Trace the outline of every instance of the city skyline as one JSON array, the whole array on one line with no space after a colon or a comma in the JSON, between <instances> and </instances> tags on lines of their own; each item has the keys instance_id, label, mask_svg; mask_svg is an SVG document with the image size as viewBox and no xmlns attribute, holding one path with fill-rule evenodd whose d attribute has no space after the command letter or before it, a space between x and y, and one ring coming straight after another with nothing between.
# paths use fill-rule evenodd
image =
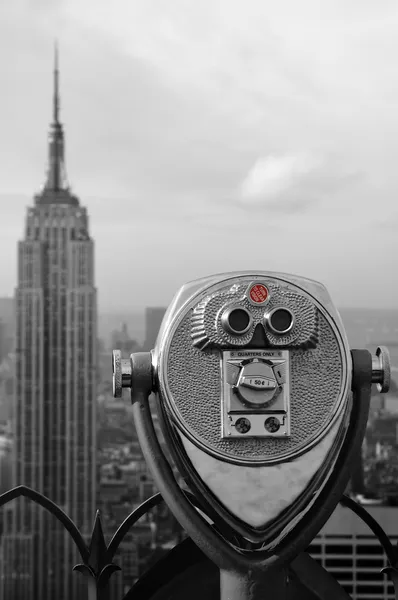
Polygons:
<instances>
[{"instance_id":1,"label":"city skyline","mask_svg":"<svg viewBox=\"0 0 398 600\"><path fill-rule=\"evenodd\" d=\"M101 556L101 528L107 542L130 514L158 490L139 445L129 390L113 398L111 349L120 349L123 357L153 349L167 307L182 283L213 273L253 269L295 273L324 283L342 317L350 348L368 348L373 356L377 345L386 344L391 354L391 391L383 397L373 389L362 460L357 459L346 493L360 504L376 503L368 508L395 544L398 537L398 385L398 280L395 276L398 221L395 151L398 128L395 107L398 85L394 59L398 44L398 5L382 0L376 8L367 1L324 0L322 13L316 0L283 0L272 5L260 0L169 0L117 0L109 9L103 0L16 0L6 8L0 5L1 71L7 93L0 97L2 120L0 210L0 480L4 491L25 484L55 502L77 526L91 550L90 566ZM24 497L3 506L0 516L1 542L0 599L86 600L88 580L71 568L86 558L52 516ZM387 559L365 521L339 505L307 550L356 600L364 595L391 598L392 587L380 572ZM146 569L187 536L164 503L156 507L152 507L126 535L112 561L122 569L112 575L107 597L118 600L141 578L154 588L158 578ZM162 395L149 398L155 432L180 487L191 483L176 467L161 416ZM184 359L182 374L189 383L193 366ZM321 355L313 368L332 374ZM291 380L292 402L300 391ZM382 280L380 293L373 290L376 277ZM100 526L89 542L94 518ZM52 113L47 146L44 133ZM156 368L152 386L159 392ZM190 490L198 492L194 478ZM235 544L244 540L227 536ZM172 582L172 568L165 575Z\"/></svg>"},{"instance_id":2,"label":"city skyline","mask_svg":"<svg viewBox=\"0 0 398 600\"><path fill-rule=\"evenodd\" d=\"M376 5L355 0L349 7L341 0L322 3L322 15L313 0L297 4L292 0L270 5L259 0L224 2L130 2L119 0L111 9L101 0L94 5L88 0L83 6L74 0L54 2L19 0L0 8L0 33L5 50L0 60L3 84L9 92L0 99L3 128L0 155L4 170L1 189L2 215L0 230L0 295L10 295L15 284L15 261L5 251L19 238L21 218L33 189L40 187L39 174L45 151L43 128L48 112L47 103L53 38L60 40L63 81L62 117L68 132L67 149L73 189L78 189L89 207L97 248L99 301L101 310L166 305L183 282L215 272L252 268L295 273L323 281L337 305L391 307L398 303L398 281L393 275L397 249L398 213L394 203L398 188L395 163L398 123L395 109L398 84L394 58L397 42L398 7L387 0ZM366 294L369 272L382 274L383 295Z\"/></svg>"}]
</instances>

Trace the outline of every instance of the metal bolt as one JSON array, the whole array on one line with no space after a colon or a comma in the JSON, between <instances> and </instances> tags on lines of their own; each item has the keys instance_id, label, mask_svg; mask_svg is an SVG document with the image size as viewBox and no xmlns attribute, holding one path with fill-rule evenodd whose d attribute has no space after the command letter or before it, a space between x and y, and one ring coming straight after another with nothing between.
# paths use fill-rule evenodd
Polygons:
<instances>
[{"instance_id":1,"label":"metal bolt","mask_svg":"<svg viewBox=\"0 0 398 600\"><path fill-rule=\"evenodd\" d=\"M390 390L391 374L391 366L389 352L387 348L383 346L379 346L376 351L376 356L372 357L372 383L376 383L376 386L379 393L386 393Z\"/></svg>"},{"instance_id":2,"label":"metal bolt","mask_svg":"<svg viewBox=\"0 0 398 600\"><path fill-rule=\"evenodd\" d=\"M122 355L120 350L113 350L112 355L113 386L113 394L114 398L121 398L123 388L128 388L132 386L132 372L131 363L129 359L122 359Z\"/></svg>"}]
</instances>

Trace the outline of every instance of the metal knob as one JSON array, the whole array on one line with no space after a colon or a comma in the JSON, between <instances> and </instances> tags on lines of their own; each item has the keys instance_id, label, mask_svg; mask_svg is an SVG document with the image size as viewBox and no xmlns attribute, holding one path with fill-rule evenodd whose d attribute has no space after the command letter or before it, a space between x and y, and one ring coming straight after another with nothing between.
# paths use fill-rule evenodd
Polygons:
<instances>
[{"instance_id":1,"label":"metal knob","mask_svg":"<svg viewBox=\"0 0 398 600\"><path fill-rule=\"evenodd\" d=\"M122 394L123 388L128 388L132 386L132 371L130 359L123 359L122 355L120 350L113 350L112 354L113 388L113 394L114 398L121 398Z\"/></svg>"},{"instance_id":2,"label":"metal knob","mask_svg":"<svg viewBox=\"0 0 398 600\"><path fill-rule=\"evenodd\" d=\"M383 346L379 346L376 351L376 356L372 357L372 383L376 383L377 389L379 393L386 393L390 390L391 374L391 370L390 357L388 349Z\"/></svg>"}]
</instances>

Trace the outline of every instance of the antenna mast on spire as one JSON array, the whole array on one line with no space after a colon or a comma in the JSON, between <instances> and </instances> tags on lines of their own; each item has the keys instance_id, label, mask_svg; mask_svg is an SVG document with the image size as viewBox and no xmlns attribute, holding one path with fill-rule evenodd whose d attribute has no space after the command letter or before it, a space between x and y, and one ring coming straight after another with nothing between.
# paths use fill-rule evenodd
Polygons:
<instances>
[{"instance_id":1,"label":"antenna mast on spire","mask_svg":"<svg viewBox=\"0 0 398 600\"><path fill-rule=\"evenodd\" d=\"M53 86L53 119L50 127L49 144L49 156L47 178L44 188L46 191L57 192L64 191L69 189L65 172L64 157L64 137L63 128L59 118L60 103L59 84L59 66L58 41L55 39L54 46Z\"/></svg>"},{"instance_id":2,"label":"antenna mast on spire","mask_svg":"<svg viewBox=\"0 0 398 600\"><path fill-rule=\"evenodd\" d=\"M53 96L53 123L59 123L59 77L58 54L58 43L57 39L54 43L54 64L53 79L54 83Z\"/></svg>"}]
</instances>

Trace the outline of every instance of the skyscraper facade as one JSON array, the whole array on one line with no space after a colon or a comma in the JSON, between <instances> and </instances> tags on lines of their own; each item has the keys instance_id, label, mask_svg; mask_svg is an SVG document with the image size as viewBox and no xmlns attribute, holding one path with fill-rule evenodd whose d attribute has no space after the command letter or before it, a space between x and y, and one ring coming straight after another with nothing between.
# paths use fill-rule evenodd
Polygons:
<instances>
[{"instance_id":1,"label":"skyscraper facade","mask_svg":"<svg viewBox=\"0 0 398 600\"><path fill-rule=\"evenodd\" d=\"M87 212L70 189L65 175L63 127L59 120L58 59L56 49L54 75L53 118L49 138L48 172L44 186L27 212L24 238L18 246L18 284L16 292L16 368L14 442L14 485L24 484L42 493L64 509L82 531L89 533L94 520L96 503L96 331L97 313L94 280L94 245L90 236ZM8 514L3 546L4 551L2 574L4 597L21 600L36 599L46 600L79 599L82 575L71 571L78 557L69 537L42 508L20 498ZM24 564L18 564L22 555ZM87 598L87 591L81 596Z\"/></svg>"}]
</instances>

